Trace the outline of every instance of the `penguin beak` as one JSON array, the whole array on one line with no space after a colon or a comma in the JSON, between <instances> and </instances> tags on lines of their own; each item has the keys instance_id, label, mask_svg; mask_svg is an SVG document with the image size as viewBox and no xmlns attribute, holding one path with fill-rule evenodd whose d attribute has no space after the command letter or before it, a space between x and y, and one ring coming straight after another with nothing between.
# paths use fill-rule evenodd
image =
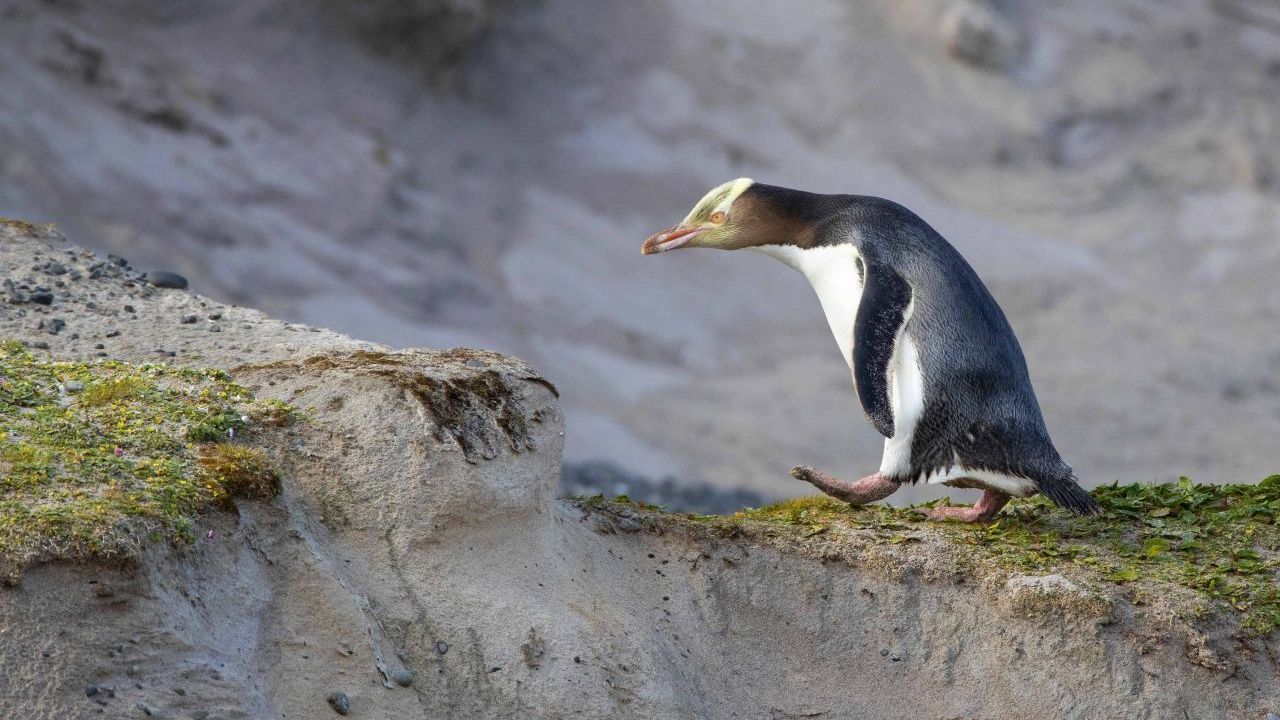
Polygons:
<instances>
[{"instance_id":1,"label":"penguin beak","mask_svg":"<svg viewBox=\"0 0 1280 720\"><path fill-rule=\"evenodd\" d=\"M642 255L659 253L678 248L686 244L705 229L701 227L687 227L675 226L649 236L642 245Z\"/></svg>"}]
</instances>

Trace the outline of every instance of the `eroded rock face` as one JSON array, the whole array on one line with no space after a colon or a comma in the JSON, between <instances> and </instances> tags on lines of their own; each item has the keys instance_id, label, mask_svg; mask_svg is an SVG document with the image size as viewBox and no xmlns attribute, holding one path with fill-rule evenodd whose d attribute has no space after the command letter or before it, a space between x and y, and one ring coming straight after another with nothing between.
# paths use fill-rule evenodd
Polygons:
<instances>
[{"instance_id":1,"label":"eroded rock face","mask_svg":"<svg viewBox=\"0 0 1280 720\"><path fill-rule=\"evenodd\" d=\"M953 573L927 545L855 553L820 539L799 547L762 535L735 535L632 507L577 504L554 497L565 425L553 385L520 360L479 350L396 351L293 325L174 290L150 291L122 274L87 278L93 258L52 249L10 224L0 272L25 276L12 259L39 254L87 277L52 287L52 305L0 305L0 335L47 343L50 354L92 354L104 327L125 327L104 352L126 360L155 360L149 345L165 339L193 362L230 368L238 381L302 410L305 421L250 437L276 460L284 491L273 501L241 501L236 512L214 512L202 519L192 547L154 546L120 566L50 564L30 569L18 588L0 589L0 717L329 717L340 694L352 717L374 718L1139 717L1260 717L1280 704L1275 639L1243 641L1210 634L1192 640L1142 621L1138 609L1052 576L1021 578L996 586ZM194 311L227 319L220 334L179 320ZM57 312L80 338L39 328L47 313Z\"/></svg>"}]
</instances>

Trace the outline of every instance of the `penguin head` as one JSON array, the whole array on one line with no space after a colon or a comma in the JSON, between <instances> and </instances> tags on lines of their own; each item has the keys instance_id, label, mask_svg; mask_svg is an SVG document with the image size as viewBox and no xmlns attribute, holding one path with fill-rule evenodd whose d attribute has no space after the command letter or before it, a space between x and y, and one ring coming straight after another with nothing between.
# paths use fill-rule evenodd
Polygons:
<instances>
[{"instance_id":1,"label":"penguin head","mask_svg":"<svg viewBox=\"0 0 1280 720\"><path fill-rule=\"evenodd\" d=\"M697 203L680 224L649 236L642 245L642 255L654 254L685 247L705 247L723 249L737 249L755 244L758 214L752 212L744 196L755 183L751 178L739 178L724 183L712 189Z\"/></svg>"}]
</instances>

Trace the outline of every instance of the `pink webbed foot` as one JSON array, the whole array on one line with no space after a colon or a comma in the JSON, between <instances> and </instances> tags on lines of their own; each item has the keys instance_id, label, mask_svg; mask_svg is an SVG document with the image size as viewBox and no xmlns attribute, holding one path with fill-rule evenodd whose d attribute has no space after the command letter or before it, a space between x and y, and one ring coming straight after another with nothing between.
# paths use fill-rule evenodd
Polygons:
<instances>
[{"instance_id":1,"label":"pink webbed foot","mask_svg":"<svg viewBox=\"0 0 1280 720\"><path fill-rule=\"evenodd\" d=\"M853 482L841 479L809 466L796 466L789 472L792 477L809 483L824 493L855 506L864 505L887 497L899 488L899 484L889 480L877 473Z\"/></svg>"},{"instance_id":2,"label":"pink webbed foot","mask_svg":"<svg viewBox=\"0 0 1280 720\"><path fill-rule=\"evenodd\" d=\"M915 511L923 515L928 519L941 521L950 520L972 523L990 522L1011 498L1006 494L990 490L985 490L983 495L977 504L971 507L948 507L920 508Z\"/></svg>"}]
</instances>

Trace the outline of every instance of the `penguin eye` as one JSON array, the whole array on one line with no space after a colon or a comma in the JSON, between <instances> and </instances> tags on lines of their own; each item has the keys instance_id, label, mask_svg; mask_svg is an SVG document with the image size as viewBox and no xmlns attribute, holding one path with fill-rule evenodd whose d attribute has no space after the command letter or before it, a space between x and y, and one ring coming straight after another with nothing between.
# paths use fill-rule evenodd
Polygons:
<instances>
[{"instance_id":1,"label":"penguin eye","mask_svg":"<svg viewBox=\"0 0 1280 720\"><path fill-rule=\"evenodd\" d=\"M709 220L711 223L719 225L723 223L727 218L727 214L723 211L715 211L710 215Z\"/></svg>"}]
</instances>

